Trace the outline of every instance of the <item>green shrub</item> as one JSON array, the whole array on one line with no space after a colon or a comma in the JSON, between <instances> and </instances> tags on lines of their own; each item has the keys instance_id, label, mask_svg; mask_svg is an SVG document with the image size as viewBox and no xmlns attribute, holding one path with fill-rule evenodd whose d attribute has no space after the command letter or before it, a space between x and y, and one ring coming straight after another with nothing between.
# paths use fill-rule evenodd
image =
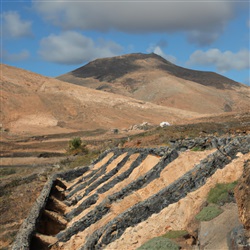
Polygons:
<instances>
[{"instance_id":1,"label":"green shrub","mask_svg":"<svg viewBox=\"0 0 250 250\"><path fill-rule=\"evenodd\" d=\"M157 237L150 240L138 248L136 249L139 250L179 250L179 246L178 245L167 238L161 237Z\"/></svg>"},{"instance_id":2,"label":"green shrub","mask_svg":"<svg viewBox=\"0 0 250 250\"><path fill-rule=\"evenodd\" d=\"M171 239L175 239L181 237L182 237L188 234L189 233L185 230L172 230L163 235L161 236L163 237Z\"/></svg>"},{"instance_id":3,"label":"green shrub","mask_svg":"<svg viewBox=\"0 0 250 250\"><path fill-rule=\"evenodd\" d=\"M194 152L200 151L204 151L205 149L201 147L195 146L197 147L194 147L190 150Z\"/></svg>"},{"instance_id":4,"label":"green shrub","mask_svg":"<svg viewBox=\"0 0 250 250\"><path fill-rule=\"evenodd\" d=\"M221 203L223 204L227 202L230 202L230 193L234 192L233 191L233 190L237 184L237 182L233 182L231 183L220 183L216 184L216 186L212 189L210 191L208 195L207 201L210 203L212 203L220 205Z\"/></svg>"},{"instance_id":5,"label":"green shrub","mask_svg":"<svg viewBox=\"0 0 250 250\"><path fill-rule=\"evenodd\" d=\"M72 150L80 148L82 144L82 141L80 137L76 137L72 139L69 141L69 149Z\"/></svg>"},{"instance_id":6,"label":"green shrub","mask_svg":"<svg viewBox=\"0 0 250 250\"><path fill-rule=\"evenodd\" d=\"M205 207L197 214L195 218L200 221L209 221L216 217L223 212L222 209L221 209L217 206L213 204L211 204L206 207Z\"/></svg>"}]
</instances>

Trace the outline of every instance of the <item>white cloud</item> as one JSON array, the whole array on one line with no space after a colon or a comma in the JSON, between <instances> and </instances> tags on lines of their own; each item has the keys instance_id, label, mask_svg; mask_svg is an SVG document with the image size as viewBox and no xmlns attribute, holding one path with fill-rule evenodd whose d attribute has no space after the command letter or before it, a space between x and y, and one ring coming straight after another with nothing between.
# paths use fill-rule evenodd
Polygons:
<instances>
[{"instance_id":1,"label":"white cloud","mask_svg":"<svg viewBox=\"0 0 250 250\"><path fill-rule=\"evenodd\" d=\"M33 5L38 12L42 14L47 21L64 29L70 29L75 28L83 30L95 30L102 31L117 30L129 33L169 32L174 32L183 31L190 32L189 39L193 42L197 41L200 44L207 44L217 38L227 22L233 17L235 9L235 4L228 0L222 1L209 1L205 0L189 1L190 0L158 2L150 1L126 1L122 0L110 1L100 0L97 2L78 2L67 0L69 1L55 1L51 2L45 1L33 1Z\"/></svg>"},{"instance_id":2,"label":"white cloud","mask_svg":"<svg viewBox=\"0 0 250 250\"><path fill-rule=\"evenodd\" d=\"M235 70L239 70L248 69L250 66L250 51L245 49L246 50L240 50L239 52L235 53L228 51L223 52L218 49L211 49L205 52L200 50L195 51L190 57L188 62L186 63L189 65L216 66L217 70L221 72L225 72L233 69Z\"/></svg>"},{"instance_id":3,"label":"white cloud","mask_svg":"<svg viewBox=\"0 0 250 250\"><path fill-rule=\"evenodd\" d=\"M2 56L3 61L15 62L27 60L28 59L30 55L29 51L25 50L23 50L19 53L14 54L10 54L8 51L4 50L2 52L1 58Z\"/></svg>"},{"instance_id":4,"label":"white cloud","mask_svg":"<svg viewBox=\"0 0 250 250\"><path fill-rule=\"evenodd\" d=\"M32 24L32 22L31 21L27 21L21 20L20 15L15 11L7 11L9 12L5 12L2 14L3 26L3 33L4 37L17 38L31 36L32 34L31 28Z\"/></svg>"},{"instance_id":5,"label":"white cloud","mask_svg":"<svg viewBox=\"0 0 250 250\"><path fill-rule=\"evenodd\" d=\"M90 61L97 58L109 57L117 55L122 52L122 47L119 45L111 41L100 40L95 44L93 40L74 31L66 31L57 36L53 34L41 40L39 53L44 60L62 64L79 64L85 62Z\"/></svg>"},{"instance_id":6,"label":"white cloud","mask_svg":"<svg viewBox=\"0 0 250 250\"><path fill-rule=\"evenodd\" d=\"M152 53L152 52L158 55L159 55L172 63L176 64L177 60L176 57L172 56L173 55L168 55L163 52L160 46L156 45L150 45L150 46L147 50L148 53Z\"/></svg>"}]
</instances>

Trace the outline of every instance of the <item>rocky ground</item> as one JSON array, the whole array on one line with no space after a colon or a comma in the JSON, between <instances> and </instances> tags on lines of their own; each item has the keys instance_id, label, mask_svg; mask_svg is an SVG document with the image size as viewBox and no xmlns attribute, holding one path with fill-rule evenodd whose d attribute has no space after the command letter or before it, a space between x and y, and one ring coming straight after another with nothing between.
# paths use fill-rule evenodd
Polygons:
<instances>
[{"instance_id":1,"label":"rocky ground","mask_svg":"<svg viewBox=\"0 0 250 250\"><path fill-rule=\"evenodd\" d=\"M193 143L192 138L200 137L200 140L216 137L223 137L249 134L250 121L249 114L244 114L239 118L235 115L233 119L229 115L225 115L221 123L220 118L214 117L214 123L208 123L209 118L203 118L200 124L184 125L173 126L161 129L157 128L149 131L145 131L140 135L136 135L139 131L134 131L130 134L121 131L117 134L106 131L79 132L71 134L51 135L37 136L16 138L4 131L1 143L1 149L2 159L0 171L1 175L1 190L0 195L1 203L0 212L1 220L0 243L1 249L8 249L15 236L18 229L23 220L28 214L32 205L39 194L49 175L56 172L87 164L91 158L97 157L100 151L117 146L130 147L167 146L176 146L180 143L179 150L184 150ZM81 155L78 151L75 156L66 153L69 139L78 135L85 139L90 152L86 155ZM186 138L190 138L189 144L184 145L179 142ZM40 158L41 164L48 163L46 166L38 164ZM13 165L6 165L9 160ZM21 160L23 167L19 166ZM55 158L59 161L54 162ZM56 153L60 154L54 157Z\"/></svg>"},{"instance_id":2,"label":"rocky ground","mask_svg":"<svg viewBox=\"0 0 250 250\"><path fill-rule=\"evenodd\" d=\"M176 230L184 229L194 234L195 230L191 228L192 221L206 201L206 197L211 188L221 182L225 183L237 180L242 174L244 162L249 158L250 146L249 136L217 138L212 141L208 139L189 139L176 142L173 147L163 147L156 149L118 149L105 152L91 167L58 175L47 184L49 189L43 191L36 209L33 209L22 228L13 249L18 249L22 247L27 247L30 243L25 240L32 234L30 249L49 249L49 244L54 249L97 249L101 248L114 249L135 249L152 237L160 236L171 229ZM210 233L205 233L209 239L195 238L203 246L211 246ZM224 242L219 245L213 244L212 247L222 247L225 242L225 235L236 223L232 223L231 228L226 223L224 233ZM41 217L38 223L34 220L37 216ZM223 218L229 213L225 209ZM204 235L201 224L200 235ZM207 150L201 151L204 145ZM214 151L208 151L210 147ZM200 148L197 152L196 147Z\"/></svg>"}]
</instances>

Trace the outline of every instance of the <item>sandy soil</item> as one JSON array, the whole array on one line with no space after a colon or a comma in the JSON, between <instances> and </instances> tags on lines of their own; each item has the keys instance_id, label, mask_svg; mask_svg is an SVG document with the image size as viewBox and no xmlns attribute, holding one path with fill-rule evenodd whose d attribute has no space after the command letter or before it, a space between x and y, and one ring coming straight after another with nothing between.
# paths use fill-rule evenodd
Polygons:
<instances>
[{"instance_id":1,"label":"sandy soil","mask_svg":"<svg viewBox=\"0 0 250 250\"><path fill-rule=\"evenodd\" d=\"M102 202L107 196L119 191L120 190L126 186L133 180L137 179L140 175L142 175L150 170L159 160L159 158L154 156L149 155L130 175L129 177L115 185L114 187L110 189L106 192L102 194L99 194L99 198L97 202L89 208L83 211L84 212L78 215L80 216L75 217L69 224L69 226L73 223L81 218L87 213L93 209L93 207L94 207ZM109 165L112 165L113 167L117 166L112 164ZM121 207L121 209L125 209L125 207ZM90 195L86 196L89 197L89 196Z\"/></svg>"},{"instance_id":2,"label":"sandy soil","mask_svg":"<svg viewBox=\"0 0 250 250\"><path fill-rule=\"evenodd\" d=\"M128 169L133 161L140 155L138 154L133 154L127 161L126 163L120 171L119 171L108 180L99 185L98 188L100 188L108 182L114 179L114 178L128 170ZM89 207L91 208L87 209L81 213L81 218L93 208L101 202L107 196L107 192L103 193L105 194L99 194L99 198L95 204ZM72 209L76 208L78 205L80 203L87 199L89 197L97 191L95 190L93 190L85 197L81 200L74 206L69 207L67 211L68 212L72 211ZM73 196L73 197L80 194L80 195L83 194L87 187L86 187ZM108 166L112 165L114 167L116 166L113 162ZM120 158L124 158L124 156ZM108 173L108 171L105 172ZM101 178L100 176L99 180Z\"/></svg>"},{"instance_id":3,"label":"sandy soil","mask_svg":"<svg viewBox=\"0 0 250 250\"><path fill-rule=\"evenodd\" d=\"M218 183L229 183L234 181L238 179L242 175L244 160L249 159L250 153L240 157L232 162L222 169L217 170L214 175L207 180L206 184L199 189L193 192L189 193L186 197L162 210L160 213L152 215L148 220L143 222L139 224L134 227L127 228L123 235L119 239L112 243L105 248L110 250L117 249L126 250L128 249L133 250L137 248L144 243L150 239L164 234L170 229L174 230L178 230L187 229L190 223L193 219L195 215L199 212L201 207L205 201L208 193L210 189L214 187ZM221 241L225 234L224 232L221 232ZM215 249L221 249L214 245ZM210 241L212 240L212 236L210 236ZM227 224L226 227L230 227Z\"/></svg>"},{"instance_id":4,"label":"sandy soil","mask_svg":"<svg viewBox=\"0 0 250 250\"><path fill-rule=\"evenodd\" d=\"M108 154L103 158L103 159L98 162L93 166L91 167L91 171L95 170L99 168L104 164L108 162L108 160L115 154L112 152ZM89 174L88 170L87 172L85 172L82 176L78 176L80 177L74 179L73 181L66 183L65 184L68 190L71 187L80 180L81 180L85 177L84 176ZM64 193L67 194L67 192Z\"/></svg>"},{"instance_id":5,"label":"sandy soil","mask_svg":"<svg viewBox=\"0 0 250 250\"><path fill-rule=\"evenodd\" d=\"M143 188L130 194L123 199L112 204L110 204L110 212L101 219L94 224L89 227L88 229L73 236L72 237L69 242L64 243L60 243L60 249L71 249L79 247L87 236L111 220L137 203L148 198L157 192L177 179L189 170L193 168L195 164L198 164L202 158L213 152L215 150L209 150L211 151L195 152L190 151L181 153L179 157L168 165L161 174L160 177L150 183L150 184ZM154 156L148 156L142 163L142 164L131 173L130 176L123 181L119 183L105 193L100 195L97 203L93 205L78 216L76 216L68 225L69 227L73 223L81 218L98 204L109 195L120 190L131 182L131 181L136 179L143 174L149 171L159 160L159 158Z\"/></svg>"},{"instance_id":6,"label":"sandy soil","mask_svg":"<svg viewBox=\"0 0 250 250\"><path fill-rule=\"evenodd\" d=\"M33 165L50 164L54 164L58 163L64 159L68 158L66 157L52 157L48 158L36 157L29 157L28 159L25 157L21 157L5 158L3 156L0 160L0 165L3 166L9 167L16 166L26 166L28 162L29 165Z\"/></svg>"}]
</instances>

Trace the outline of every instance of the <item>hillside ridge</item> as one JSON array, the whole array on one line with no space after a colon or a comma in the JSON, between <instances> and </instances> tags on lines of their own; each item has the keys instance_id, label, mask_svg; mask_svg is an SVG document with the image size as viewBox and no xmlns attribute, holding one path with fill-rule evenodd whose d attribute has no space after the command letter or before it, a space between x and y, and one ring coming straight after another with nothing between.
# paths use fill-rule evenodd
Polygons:
<instances>
[{"instance_id":1,"label":"hillside ridge","mask_svg":"<svg viewBox=\"0 0 250 250\"><path fill-rule=\"evenodd\" d=\"M72 84L26 71L18 68L2 65L2 76L0 81L2 89L1 98L4 103L1 112L1 122L3 129L7 129L12 133L27 133L32 134L49 133L68 133L80 130L84 130L121 128L128 128L135 124L140 124L145 121L155 124L159 124L164 119L168 119L172 124L178 119L180 120L199 115L194 112L189 112L174 108L161 106L148 102L142 102L133 98L113 93L103 92L81 86L77 86Z\"/></svg>"},{"instance_id":2,"label":"hillside ridge","mask_svg":"<svg viewBox=\"0 0 250 250\"><path fill-rule=\"evenodd\" d=\"M87 78L92 77L102 82L105 81L112 82L121 77L129 73L142 69L143 67L135 64L135 61L140 60L146 60L153 59L158 61L158 65L151 68L162 70L177 77L196 82L203 85L208 86L212 86L219 89L229 88L233 86L240 86L241 84L235 81L216 73L207 71L202 71L189 69L175 65L162 57L154 53L149 54L137 53L128 54L121 56L106 58L97 59L91 62L68 73L76 77L81 78ZM57 79L64 80L63 75L57 77Z\"/></svg>"},{"instance_id":3,"label":"hillside ridge","mask_svg":"<svg viewBox=\"0 0 250 250\"><path fill-rule=\"evenodd\" d=\"M216 73L188 69L176 65L153 53L149 54L137 53L108 58L97 59L69 73L57 77L57 79L74 84L102 91L131 97L138 100L150 102L163 106L182 109L182 110L196 112L202 114L210 114L234 111L238 112L245 108L250 101L250 87L234 81Z\"/></svg>"}]
</instances>

